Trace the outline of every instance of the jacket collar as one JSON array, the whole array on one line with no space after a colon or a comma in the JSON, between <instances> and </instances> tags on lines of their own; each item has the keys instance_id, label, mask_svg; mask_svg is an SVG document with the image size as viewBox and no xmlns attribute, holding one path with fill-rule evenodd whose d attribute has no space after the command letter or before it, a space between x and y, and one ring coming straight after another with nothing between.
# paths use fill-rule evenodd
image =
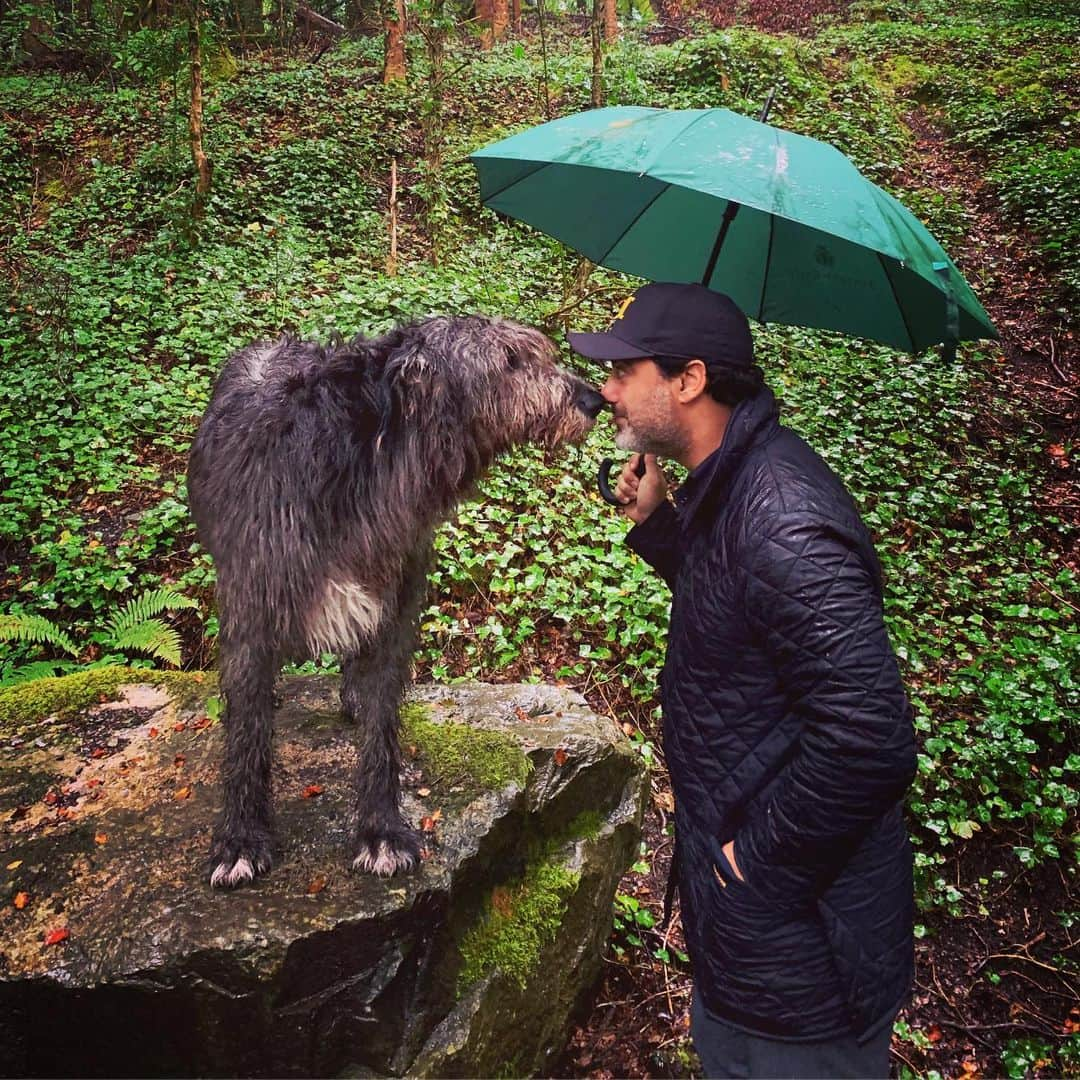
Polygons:
<instances>
[{"instance_id":1,"label":"jacket collar","mask_svg":"<svg viewBox=\"0 0 1080 1080\"><path fill-rule=\"evenodd\" d=\"M771 390L766 387L753 397L743 400L733 410L720 446L692 471L674 495L677 510L684 531L703 507L721 497L728 488L749 451L771 439L779 429L777 402Z\"/></svg>"}]
</instances>

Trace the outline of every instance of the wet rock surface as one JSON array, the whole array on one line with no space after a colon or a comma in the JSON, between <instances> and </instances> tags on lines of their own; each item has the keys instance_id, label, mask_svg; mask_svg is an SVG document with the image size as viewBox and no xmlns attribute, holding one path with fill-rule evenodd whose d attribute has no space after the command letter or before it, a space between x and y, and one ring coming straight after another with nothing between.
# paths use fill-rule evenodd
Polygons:
<instances>
[{"instance_id":1,"label":"wet rock surface","mask_svg":"<svg viewBox=\"0 0 1080 1080\"><path fill-rule=\"evenodd\" d=\"M405 815L424 832L425 856L417 871L385 881L349 872L350 781L355 759L348 726L338 716L337 680L325 676L283 679L275 725L275 785L279 847L274 869L253 885L228 894L208 888L204 863L220 792L217 781L223 738L210 679L179 696L162 686L126 685L110 700L61 721L45 716L0 745L0 1066L4 1075L484 1076L533 1074L562 1049L573 1007L597 976L617 882L636 852L645 781L640 762L614 725L595 716L577 694L547 686L418 686L405 713Z\"/></svg>"}]
</instances>

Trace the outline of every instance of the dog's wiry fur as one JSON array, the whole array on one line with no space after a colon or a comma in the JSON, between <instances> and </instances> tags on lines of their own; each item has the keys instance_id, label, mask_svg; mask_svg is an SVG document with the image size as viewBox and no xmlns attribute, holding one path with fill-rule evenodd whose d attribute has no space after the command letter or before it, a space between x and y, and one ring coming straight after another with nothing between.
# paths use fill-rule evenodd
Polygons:
<instances>
[{"instance_id":1,"label":"dog's wiry fur","mask_svg":"<svg viewBox=\"0 0 1080 1080\"><path fill-rule=\"evenodd\" d=\"M497 454L520 442L538 442L552 448L584 437L603 401L587 384L555 366L553 345L540 333L505 320L473 317L429 319L372 339L325 347L288 338L239 350L225 365L191 451L188 474L190 504L203 542L216 563L221 683L226 703L224 805L211 846L211 885L234 887L269 869L272 861L271 752L272 687L281 662L334 651L342 658L342 712L358 726L354 868L383 875L410 868L419 856L417 839L400 814L398 710L408 677L434 527L449 514Z\"/></svg>"}]
</instances>

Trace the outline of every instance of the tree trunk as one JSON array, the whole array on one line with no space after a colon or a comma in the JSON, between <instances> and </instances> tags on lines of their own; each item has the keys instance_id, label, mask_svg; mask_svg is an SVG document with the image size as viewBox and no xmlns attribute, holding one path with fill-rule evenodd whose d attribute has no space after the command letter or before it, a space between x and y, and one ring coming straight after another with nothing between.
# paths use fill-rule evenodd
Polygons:
<instances>
[{"instance_id":1,"label":"tree trunk","mask_svg":"<svg viewBox=\"0 0 1080 1080\"><path fill-rule=\"evenodd\" d=\"M445 68L445 44L447 33L445 14L445 0L426 0L428 23L425 35L429 72L429 85L427 97L421 107L421 125L424 153L423 218L426 231L430 241L430 260L433 266L439 266L439 245L445 199L441 175L444 143L444 118L443 111Z\"/></svg>"},{"instance_id":2,"label":"tree trunk","mask_svg":"<svg viewBox=\"0 0 1080 1080\"><path fill-rule=\"evenodd\" d=\"M597 108L602 107L604 103L603 68L603 53L602 49L604 10L606 0L593 0L593 8L590 28L591 32L592 56L591 101L592 107Z\"/></svg>"},{"instance_id":3,"label":"tree trunk","mask_svg":"<svg viewBox=\"0 0 1080 1080\"><path fill-rule=\"evenodd\" d=\"M388 13L384 26L384 64L382 82L386 83L406 79L405 28L406 14L404 0L387 0Z\"/></svg>"},{"instance_id":4,"label":"tree trunk","mask_svg":"<svg viewBox=\"0 0 1080 1080\"><path fill-rule=\"evenodd\" d=\"M203 215L206 199L211 189L212 165L203 148L203 85L200 35L201 21L200 0L191 0L189 28L189 47L191 71L191 103L189 121L192 155L197 175L192 217L199 220Z\"/></svg>"},{"instance_id":5,"label":"tree trunk","mask_svg":"<svg viewBox=\"0 0 1080 1080\"><path fill-rule=\"evenodd\" d=\"M604 0L603 11L604 35L604 40L609 43L616 41L618 37L618 28L616 4L616 0Z\"/></svg>"},{"instance_id":6,"label":"tree trunk","mask_svg":"<svg viewBox=\"0 0 1080 1080\"><path fill-rule=\"evenodd\" d=\"M522 32L522 0L511 0L510 8L511 14L511 22L514 34L519 36Z\"/></svg>"},{"instance_id":7,"label":"tree trunk","mask_svg":"<svg viewBox=\"0 0 1080 1080\"><path fill-rule=\"evenodd\" d=\"M480 32L480 45L483 50L491 50L494 41L493 28L495 0L475 0L475 20Z\"/></svg>"},{"instance_id":8,"label":"tree trunk","mask_svg":"<svg viewBox=\"0 0 1080 1080\"><path fill-rule=\"evenodd\" d=\"M492 7L492 36L495 42L502 40L505 36L509 21L509 5L508 0L493 0Z\"/></svg>"}]
</instances>

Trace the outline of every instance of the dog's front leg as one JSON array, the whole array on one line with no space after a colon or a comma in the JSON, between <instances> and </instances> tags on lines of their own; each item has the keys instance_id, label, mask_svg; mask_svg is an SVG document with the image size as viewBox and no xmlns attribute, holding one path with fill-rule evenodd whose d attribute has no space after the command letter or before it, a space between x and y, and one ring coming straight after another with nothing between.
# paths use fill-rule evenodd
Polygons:
<instances>
[{"instance_id":1,"label":"dog's front leg","mask_svg":"<svg viewBox=\"0 0 1080 1080\"><path fill-rule=\"evenodd\" d=\"M252 641L254 636L229 632L223 627L221 638L221 686L226 705L225 716L226 747L223 771L224 805L214 831L210 854L211 886L232 888L271 869L273 839L271 789L273 686L276 670L276 658L272 651Z\"/></svg>"},{"instance_id":2,"label":"dog's front leg","mask_svg":"<svg viewBox=\"0 0 1080 1080\"><path fill-rule=\"evenodd\" d=\"M419 858L420 846L416 832L405 822L400 809L400 775L399 710L410 675L420 609L426 590L426 570L429 548L424 547L409 560L397 599L396 617L385 618L368 650L343 658L342 703L345 717L356 724L358 752L355 797L356 821L353 868L383 876L414 867Z\"/></svg>"}]
</instances>

